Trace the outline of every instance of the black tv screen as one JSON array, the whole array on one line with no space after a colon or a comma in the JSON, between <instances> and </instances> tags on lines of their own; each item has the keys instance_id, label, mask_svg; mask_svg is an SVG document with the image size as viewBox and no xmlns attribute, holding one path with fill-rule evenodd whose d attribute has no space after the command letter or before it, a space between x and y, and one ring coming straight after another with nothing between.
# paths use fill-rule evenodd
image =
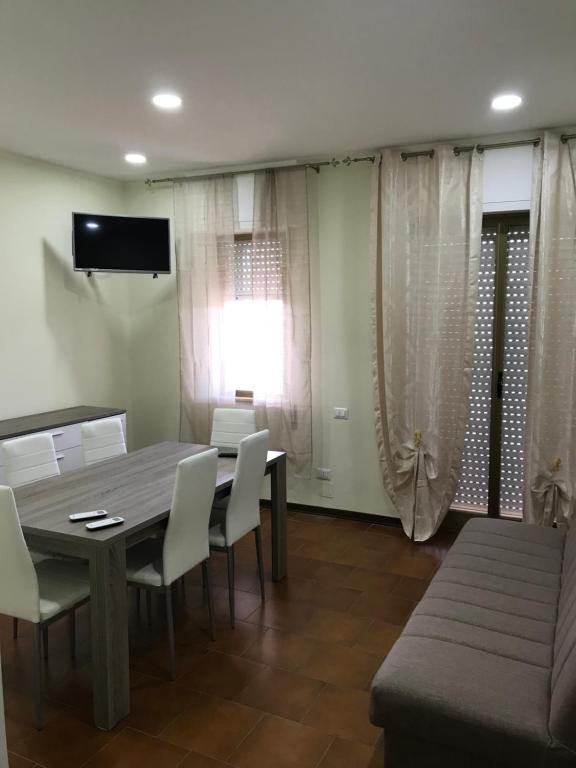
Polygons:
<instances>
[{"instance_id":1,"label":"black tv screen","mask_svg":"<svg viewBox=\"0 0 576 768\"><path fill-rule=\"evenodd\" d=\"M170 235L168 219L99 215L80 213L73 213L73 240L74 270L81 271L127 272L155 273L170 273Z\"/></svg>"}]
</instances>

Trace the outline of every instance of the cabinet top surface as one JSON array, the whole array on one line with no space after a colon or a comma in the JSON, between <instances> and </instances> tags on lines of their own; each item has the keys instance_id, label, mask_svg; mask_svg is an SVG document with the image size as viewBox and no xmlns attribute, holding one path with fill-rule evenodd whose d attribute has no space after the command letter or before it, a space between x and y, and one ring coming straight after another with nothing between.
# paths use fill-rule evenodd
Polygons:
<instances>
[{"instance_id":1,"label":"cabinet top surface","mask_svg":"<svg viewBox=\"0 0 576 768\"><path fill-rule=\"evenodd\" d=\"M2 420L0 420L0 440L8 439L32 433L70 425L125 413L125 409L81 405L74 407Z\"/></svg>"}]
</instances>

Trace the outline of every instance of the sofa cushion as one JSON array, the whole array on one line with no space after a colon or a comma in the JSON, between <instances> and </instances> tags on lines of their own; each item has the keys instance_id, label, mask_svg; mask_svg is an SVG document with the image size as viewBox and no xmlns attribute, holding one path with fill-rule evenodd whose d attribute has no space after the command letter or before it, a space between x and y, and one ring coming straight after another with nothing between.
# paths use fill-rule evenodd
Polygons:
<instances>
[{"instance_id":1,"label":"sofa cushion","mask_svg":"<svg viewBox=\"0 0 576 768\"><path fill-rule=\"evenodd\" d=\"M374 723L395 732L469 751L471 743L479 754L512 765L543 766L550 741L548 726L552 666L554 662L555 628L562 573L563 532L506 521L482 519L469 522L462 531L428 589L375 678L372 691L371 717Z\"/></svg>"},{"instance_id":2,"label":"sofa cushion","mask_svg":"<svg viewBox=\"0 0 576 768\"><path fill-rule=\"evenodd\" d=\"M477 754L486 756L486 765L495 756L504 764L537 768L542 766L548 740L547 721L549 705L549 669L517 661L459 643L403 634L386 658L373 683L371 702L371 718L373 723L393 732L469 752L472 745Z\"/></svg>"}]
</instances>

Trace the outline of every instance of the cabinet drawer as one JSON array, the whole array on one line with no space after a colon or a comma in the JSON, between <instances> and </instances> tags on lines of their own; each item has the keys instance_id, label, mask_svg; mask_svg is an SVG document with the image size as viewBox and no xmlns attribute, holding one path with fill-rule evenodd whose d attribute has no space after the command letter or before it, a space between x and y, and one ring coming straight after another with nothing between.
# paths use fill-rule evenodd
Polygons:
<instances>
[{"instance_id":1,"label":"cabinet drawer","mask_svg":"<svg viewBox=\"0 0 576 768\"><path fill-rule=\"evenodd\" d=\"M55 449L57 452L71 448L76 447L81 445L81 434L80 423L61 427L49 431L53 438Z\"/></svg>"},{"instance_id":2,"label":"cabinet drawer","mask_svg":"<svg viewBox=\"0 0 576 768\"><path fill-rule=\"evenodd\" d=\"M82 448L79 446L65 450L56 452L56 456L61 474L73 470L78 469L84 466Z\"/></svg>"}]
</instances>

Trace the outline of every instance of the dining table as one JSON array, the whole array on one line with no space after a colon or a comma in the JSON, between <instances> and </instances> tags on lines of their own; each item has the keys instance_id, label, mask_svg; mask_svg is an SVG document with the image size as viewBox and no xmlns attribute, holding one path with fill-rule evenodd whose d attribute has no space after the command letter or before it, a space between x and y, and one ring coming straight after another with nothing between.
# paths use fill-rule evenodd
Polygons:
<instances>
[{"instance_id":1,"label":"dining table","mask_svg":"<svg viewBox=\"0 0 576 768\"><path fill-rule=\"evenodd\" d=\"M43 553L81 558L88 561L90 578L91 635L94 724L108 731L130 713L128 610L126 572L126 549L165 527L169 516L177 465L181 460L209 449L209 446L178 442L162 442L89 466L18 488L14 492L23 533L30 548ZM278 451L268 451L265 473L270 476L272 578L277 582L286 576L287 548L286 453ZM69 514L98 510L106 510L109 516L124 517L123 525L90 532L83 523L72 523ZM219 457L215 497L222 497L230 493L235 471L235 458Z\"/></svg>"}]
</instances>

